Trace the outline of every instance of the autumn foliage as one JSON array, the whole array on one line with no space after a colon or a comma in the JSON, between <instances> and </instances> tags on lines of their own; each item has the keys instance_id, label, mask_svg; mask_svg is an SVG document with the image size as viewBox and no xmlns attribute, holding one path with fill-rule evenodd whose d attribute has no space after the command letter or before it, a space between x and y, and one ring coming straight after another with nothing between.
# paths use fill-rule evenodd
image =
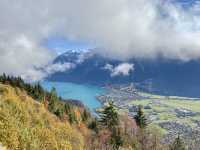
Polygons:
<instances>
[{"instance_id":1,"label":"autumn foliage","mask_svg":"<svg viewBox=\"0 0 200 150\"><path fill-rule=\"evenodd\" d=\"M83 149L84 141L82 136L75 127L72 127L67 121L63 122L58 118L54 115L49 112L44 106L44 105L34 100L19 89L6 85L0 84L0 142L9 149L15 150L19 149L23 149L40 150L38 149L47 150L71 150L69 149L79 150Z\"/></svg>"}]
</instances>

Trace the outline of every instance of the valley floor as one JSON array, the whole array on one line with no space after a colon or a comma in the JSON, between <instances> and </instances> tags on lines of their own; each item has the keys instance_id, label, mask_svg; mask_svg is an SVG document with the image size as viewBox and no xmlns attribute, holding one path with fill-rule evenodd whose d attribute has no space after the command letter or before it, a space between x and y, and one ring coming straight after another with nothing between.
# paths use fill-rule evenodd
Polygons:
<instances>
[{"instance_id":1,"label":"valley floor","mask_svg":"<svg viewBox=\"0 0 200 150\"><path fill-rule=\"evenodd\" d=\"M200 99L196 98L192 98L172 96L165 96L155 95L138 91L131 85L126 86L111 86L107 87L109 92L103 95L97 96L101 103L105 105L108 101L112 100L118 108L119 112L123 113L125 112L129 114L133 118L137 111L138 105L142 105L147 118L150 125L149 126L157 129L163 136L163 143L170 143L173 139L179 135L183 136L186 142L190 142L195 140L195 142L200 143Z\"/></svg>"}]
</instances>

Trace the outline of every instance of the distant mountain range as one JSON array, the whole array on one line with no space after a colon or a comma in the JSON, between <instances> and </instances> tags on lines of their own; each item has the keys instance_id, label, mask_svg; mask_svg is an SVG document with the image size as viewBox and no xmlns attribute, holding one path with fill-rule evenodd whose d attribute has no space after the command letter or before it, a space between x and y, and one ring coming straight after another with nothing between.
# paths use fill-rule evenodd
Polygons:
<instances>
[{"instance_id":1,"label":"distant mountain range","mask_svg":"<svg viewBox=\"0 0 200 150\"><path fill-rule=\"evenodd\" d=\"M81 52L69 51L57 57L54 61L55 65L57 63L63 64L64 63L69 63L74 64L74 67L63 72L59 72L55 73L48 77L48 80L55 81L65 82L88 83L97 85L114 84L126 84L131 82L135 83L136 87L144 90L149 92L153 92L161 94L170 95L184 96L193 97L200 97L200 61L196 60L196 61L183 62L178 60L169 60L161 58L154 60L150 60L132 59L125 62L117 60L112 60L98 55L91 52ZM111 69L116 67L123 63L134 64L134 69L130 69L128 74L118 74L112 77Z\"/></svg>"}]
</instances>

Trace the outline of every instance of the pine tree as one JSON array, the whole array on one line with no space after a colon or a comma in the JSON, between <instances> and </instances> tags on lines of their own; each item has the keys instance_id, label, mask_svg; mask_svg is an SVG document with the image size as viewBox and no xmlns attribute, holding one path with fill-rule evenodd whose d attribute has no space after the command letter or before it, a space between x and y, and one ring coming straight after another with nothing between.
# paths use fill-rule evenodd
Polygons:
<instances>
[{"instance_id":1,"label":"pine tree","mask_svg":"<svg viewBox=\"0 0 200 150\"><path fill-rule=\"evenodd\" d=\"M184 143L180 137L179 134L178 136L175 140L170 149L171 150L186 150Z\"/></svg>"},{"instance_id":2,"label":"pine tree","mask_svg":"<svg viewBox=\"0 0 200 150\"><path fill-rule=\"evenodd\" d=\"M72 107L69 103L65 103L64 106L64 110L66 114L70 113L72 108L70 107Z\"/></svg>"},{"instance_id":3,"label":"pine tree","mask_svg":"<svg viewBox=\"0 0 200 150\"><path fill-rule=\"evenodd\" d=\"M118 125L119 121L119 117L115 107L113 103L114 102L109 102L108 106L106 106L102 112L101 111L99 115L100 117L100 123L104 124L102 125L104 126L111 130L116 126Z\"/></svg>"},{"instance_id":4,"label":"pine tree","mask_svg":"<svg viewBox=\"0 0 200 150\"><path fill-rule=\"evenodd\" d=\"M139 106L138 109L137 114L134 118L138 126L142 129L146 127L147 125L147 121L145 117L144 112L142 110L142 106Z\"/></svg>"},{"instance_id":5,"label":"pine tree","mask_svg":"<svg viewBox=\"0 0 200 150\"><path fill-rule=\"evenodd\" d=\"M68 119L70 123L71 124L75 123L77 121L76 118L74 111L71 111L68 116L69 118Z\"/></svg>"},{"instance_id":6,"label":"pine tree","mask_svg":"<svg viewBox=\"0 0 200 150\"><path fill-rule=\"evenodd\" d=\"M57 96L56 89L53 87L49 95L49 106L48 107L49 111L54 113L56 110L56 104L58 97Z\"/></svg>"},{"instance_id":7,"label":"pine tree","mask_svg":"<svg viewBox=\"0 0 200 150\"><path fill-rule=\"evenodd\" d=\"M98 122L96 117L95 119L90 122L88 126L88 128L94 130L97 134L99 131L98 126Z\"/></svg>"},{"instance_id":8,"label":"pine tree","mask_svg":"<svg viewBox=\"0 0 200 150\"><path fill-rule=\"evenodd\" d=\"M90 116L89 112L85 109L84 110L82 114L82 121L85 122L87 121Z\"/></svg>"},{"instance_id":9,"label":"pine tree","mask_svg":"<svg viewBox=\"0 0 200 150\"><path fill-rule=\"evenodd\" d=\"M123 139L120 133L120 130L118 128L114 128L112 132L111 138L111 142L113 150L118 150L120 146L124 145L123 144Z\"/></svg>"},{"instance_id":10,"label":"pine tree","mask_svg":"<svg viewBox=\"0 0 200 150\"><path fill-rule=\"evenodd\" d=\"M62 118L64 114L64 110L62 108L58 108L54 113L55 115L61 119Z\"/></svg>"}]
</instances>

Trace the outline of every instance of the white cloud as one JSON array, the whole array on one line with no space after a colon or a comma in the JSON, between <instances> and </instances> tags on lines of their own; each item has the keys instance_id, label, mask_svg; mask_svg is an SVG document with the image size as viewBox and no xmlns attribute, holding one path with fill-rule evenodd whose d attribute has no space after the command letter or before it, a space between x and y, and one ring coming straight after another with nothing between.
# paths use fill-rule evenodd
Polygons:
<instances>
[{"instance_id":1,"label":"white cloud","mask_svg":"<svg viewBox=\"0 0 200 150\"><path fill-rule=\"evenodd\" d=\"M54 73L59 72L63 72L67 71L76 67L76 64L71 63L67 62L65 63L59 63L53 64L49 64L41 68L34 69L30 68L32 69L27 69L25 73L21 73L20 76L27 81L37 81L42 79Z\"/></svg>"},{"instance_id":2,"label":"white cloud","mask_svg":"<svg viewBox=\"0 0 200 150\"><path fill-rule=\"evenodd\" d=\"M108 70L112 72L113 70L113 65L109 64L106 64L102 69Z\"/></svg>"},{"instance_id":3,"label":"white cloud","mask_svg":"<svg viewBox=\"0 0 200 150\"><path fill-rule=\"evenodd\" d=\"M47 77L47 76L46 72L45 72L41 70L31 69L27 69L25 73L20 73L20 75L24 80L33 82L36 81L40 80L46 77Z\"/></svg>"},{"instance_id":4,"label":"white cloud","mask_svg":"<svg viewBox=\"0 0 200 150\"><path fill-rule=\"evenodd\" d=\"M53 55L46 49L42 47L39 47L33 42L24 35L23 35L4 41L4 39L0 41L0 73L4 73L4 72L11 75L19 75L28 80L32 78L33 80L37 79L41 79L43 77L43 73L37 68L40 68L48 64L53 59Z\"/></svg>"},{"instance_id":5,"label":"white cloud","mask_svg":"<svg viewBox=\"0 0 200 150\"><path fill-rule=\"evenodd\" d=\"M135 66L133 64L123 63L121 64L120 64L114 68L112 74L110 75L115 76L121 75L126 76L128 76L131 70L132 71L135 69L133 67Z\"/></svg>"},{"instance_id":6,"label":"white cloud","mask_svg":"<svg viewBox=\"0 0 200 150\"><path fill-rule=\"evenodd\" d=\"M134 69L134 64L124 63L122 63L120 64L115 67L114 66L110 64L106 64L103 68L103 69L108 70L112 73L110 74L112 77L121 75L126 76L128 76L131 70L132 72Z\"/></svg>"},{"instance_id":7,"label":"white cloud","mask_svg":"<svg viewBox=\"0 0 200 150\"><path fill-rule=\"evenodd\" d=\"M50 36L63 36L73 40L93 42L98 47L97 52L105 56L120 59L128 59L132 57L153 58L159 55L169 58L175 58L183 60L197 59L200 58L200 26L199 3L190 9L184 10L178 3L174 4L169 0L113 0L54 0L0 0L0 7L0 73L5 72L9 74L28 76L30 77L34 74L40 75L36 68L41 68L51 63L54 55L46 49L41 43Z\"/></svg>"},{"instance_id":8,"label":"white cloud","mask_svg":"<svg viewBox=\"0 0 200 150\"><path fill-rule=\"evenodd\" d=\"M76 67L76 65L72 63L67 62L62 64L60 63L52 64L48 66L44 69L45 71L48 75L51 74L55 73L56 72L64 72L68 70L72 69Z\"/></svg>"}]
</instances>

